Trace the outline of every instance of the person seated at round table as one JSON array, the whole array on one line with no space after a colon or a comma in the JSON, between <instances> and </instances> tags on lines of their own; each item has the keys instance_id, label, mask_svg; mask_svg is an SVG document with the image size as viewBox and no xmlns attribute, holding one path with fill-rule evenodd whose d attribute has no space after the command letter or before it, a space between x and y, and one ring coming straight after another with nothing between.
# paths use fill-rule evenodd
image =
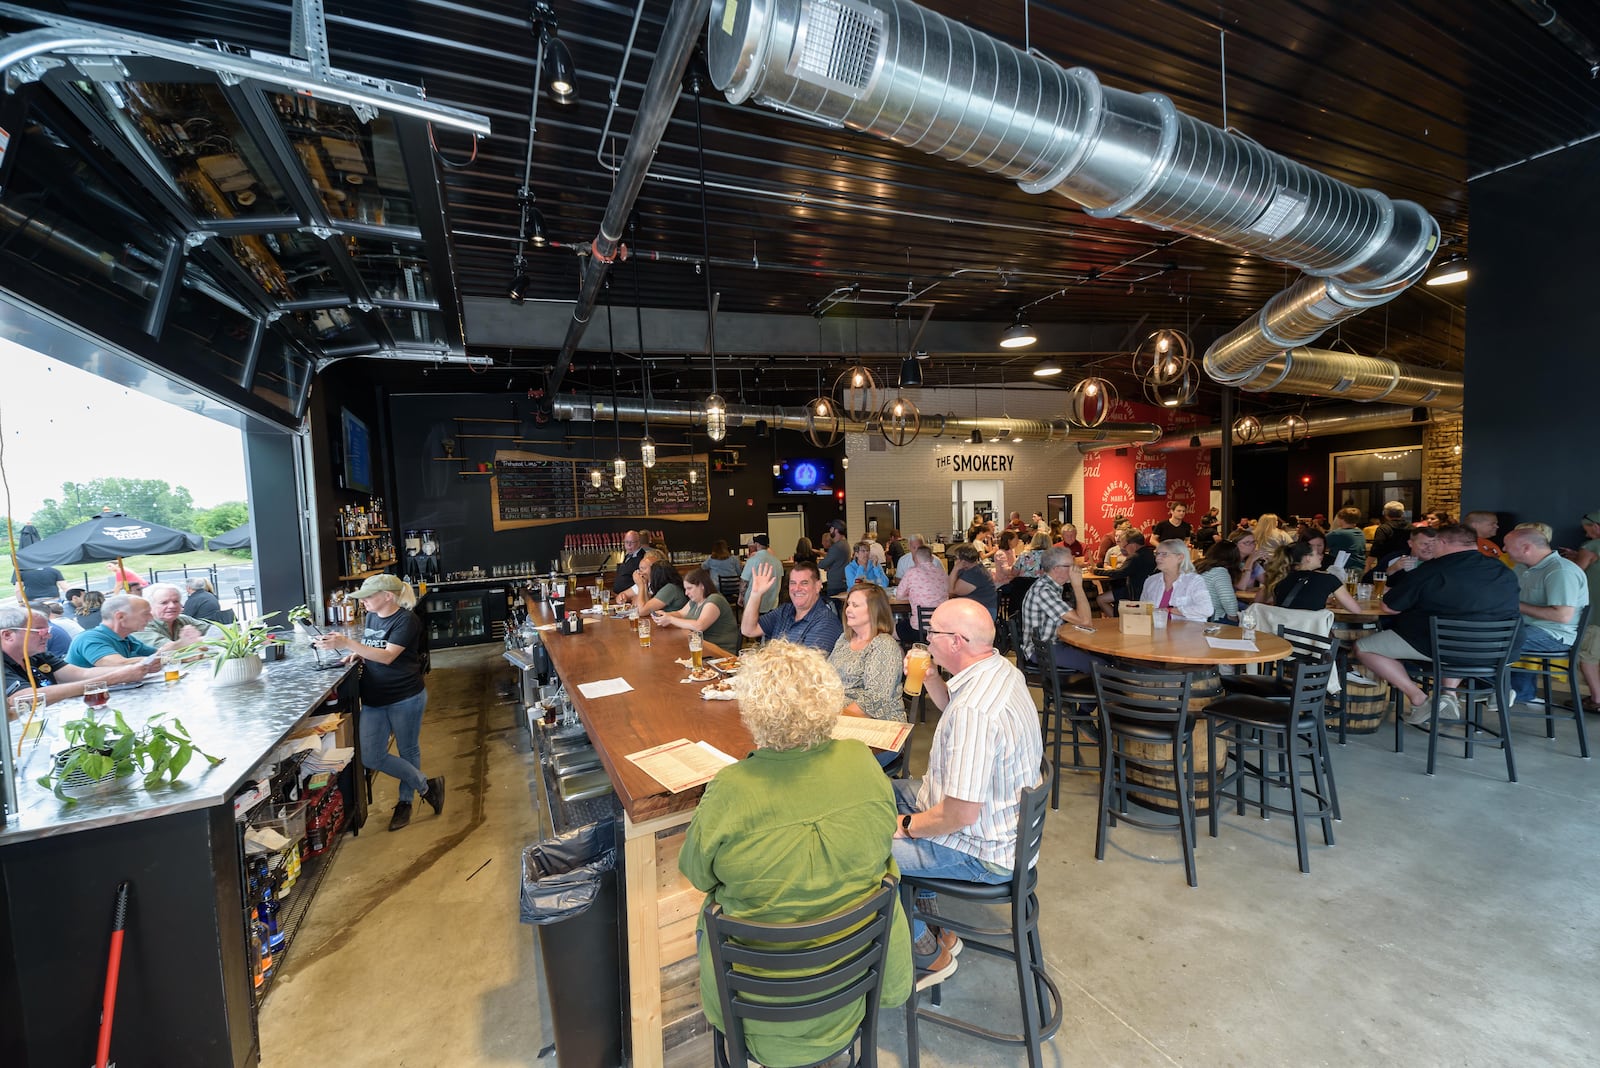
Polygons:
<instances>
[{"instance_id":1,"label":"person seated at round table","mask_svg":"<svg viewBox=\"0 0 1600 1068\"><path fill-rule=\"evenodd\" d=\"M684 607L687 602L686 594L679 584L680 578L676 568L662 559L658 558L652 561L647 576L639 585L650 594L639 606L640 617L660 611L674 612Z\"/></svg>"},{"instance_id":2,"label":"person seated at round table","mask_svg":"<svg viewBox=\"0 0 1600 1068\"><path fill-rule=\"evenodd\" d=\"M658 625L699 631L706 640L731 653L737 654L742 642L736 615L727 601L717 589L716 579L707 568L696 568L685 576L682 587L688 602L679 610L658 612L652 617Z\"/></svg>"},{"instance_id":3,"label":"person seated at round table","mask_svg":"<svg viewBox=\"0 0 1600 1068\"><path fill-rule=\"evenodd\" d=\"M997 590L1002 589L1016 576L1015 563L1021 544L1020 536L1011 530L1004 530L999 535L997 548L992 558L993 566L991 577Z\"/></svg>"},{"instance_id":4,"label":"person seated at round table","mask_svg":"<svg viewBox=\"0 0 1600 1068\"><path fill-rule=\"evenodd\" d=\"M1262 594L1258 602L1285 608L1314 611L1326 609L1329 597L1335 597L1339 606L1348 612L1360 612L1360 606L1345 588L1344 582L1337 576L1320 570L1322 555L1311 542L1293 542L1276 550L1266 569Z\"/></svg>"},{"instance_id":5,"label":"person seated at round table","mask_svg":"<svg viewBox=\"0 0 1600 1068\"><path fill-rule=\"evenodd\" d=\"M847 588L852 587L861 582L871 583L887 589L888 580L883 568L871 559L872 543L864 539L855 545L853 559L845 566L845 583Z\"/></svg>"},{"instance_id":6,"label":"person seated at round table","mask_svg":"<svg viewBox=\"0 0 1600 1068\"><path fill-rule=\"evenodd\" d=\"M955 561L949 576L949 592L951 597L965 597L978 601L988 612L992 620L998 617L998 595L992 578L981 562L979 549L972 545L959 545L954 548Z\"/></svg>"},{"instance_id":7,"label":"person seated at round table","mask_svg":"<svg viewBox=\"0 0 1600 1068\"><path fill-rule=\"evenodd\" d=\"M1155 604L1157 612L1164 612L1169 619L1207 622L1212 614L1211 596L1204 580L1195 572L1187 543L1179 539L1169 539L1159 542L1155 551L1156 571L1144 581L1139 599Z\"/></svg>"},{"instance_id":8,"label":"person seated at round table","mask_svg":"<svg viewBox=\"0 0 1600 1068\"><path fill-rule=\"evenodd\" d=\"M1231 533L1227 539L1235 544L1240 559L1239 572L1236 582L1236 591L1244 592L1261 587L1266 561L1270 554L1259 549L1254 533L1250 530L1241 528Z\"/></svg>"},{"instance_id":9,"label":"person seated at round table","mask_svg":"<svg viewBox=\"0 0 1600 1068\"><path fill-rule=\"evenodd\" d=\"M1014 567L1015 577L1036 578L1041 577L1040 564L1044 551L1051 547L1050 536L1042 531L1034 534L1028 547L1017 551Z\"/></svg>"},{"instance_id":10,"label":"person seated at round table","mask_svg":"<svg viewBox=\"0 0 1600 1068\"><path fill-rule=\"evenodd\" d=\"M887 593L878 585L864 584L850 590L846 597L844 612L844 630L828 657L845 686L844 714L884 720L904 721L905 713L901 695L903 653L894 635L893 615Z\"/></svg>"},{"instance_id":11,"label":"person seated at round table","mask_svg":"<svg viewBox=\"0 0 1600 1068\"><path fill-rule=\"evenodd\" d=\"M679 853L678 870L731 918L777 924L809 922L853 908L877 892L885 875L899 875L890 850L898 812L893 789L866 746L855 740L834 740L830 735L845 700L842 681L821 652L782 640L746 654L732 683L742 720L757 746L745 759L722 769L705 788ZM855 1001L820 1017L797 1022L745 1021L749 1057L767 1066L814 1065L844 1049L862 1020L862 1006ZM885 1010L904 1003L912 990L909 926L897 900L882 983L881 1005ZM701 1004L708 1020L718 1031L725 1027L702 909L697 936Z\"/></svg>"},{"instance_id":12,"label":"person seated at round table","mask_svg":"<svg viewBox=\"0 0 1600 1068\"><path fill-rule=\"evenodd\" d=\"M1240 570L1240 559L1237 545L1227 538L1214 539L1194 568L1206 584L1212 605L1212 622L1236 623L1240 611L1236 591Z\"/></svg>"}]
</instances>

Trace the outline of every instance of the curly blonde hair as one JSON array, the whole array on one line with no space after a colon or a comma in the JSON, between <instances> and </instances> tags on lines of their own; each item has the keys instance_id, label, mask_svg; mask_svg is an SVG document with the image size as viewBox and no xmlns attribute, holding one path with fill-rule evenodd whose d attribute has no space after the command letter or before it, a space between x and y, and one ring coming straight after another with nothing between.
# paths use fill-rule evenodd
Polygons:
<instances>
[{"instance_id":1,"label":"curly blonde hair","mask_svg":"<svg viewBox=\"0 0 1600 1068\"><path fill-rule=\"evenodd\" d=\"M759 747L778 751L811 748L826 742L846 702L841 678L819 650L779 639L740 657L740 671L733 681L733 689L740 703L741 719Z\"/></svg>"}]
</instances>

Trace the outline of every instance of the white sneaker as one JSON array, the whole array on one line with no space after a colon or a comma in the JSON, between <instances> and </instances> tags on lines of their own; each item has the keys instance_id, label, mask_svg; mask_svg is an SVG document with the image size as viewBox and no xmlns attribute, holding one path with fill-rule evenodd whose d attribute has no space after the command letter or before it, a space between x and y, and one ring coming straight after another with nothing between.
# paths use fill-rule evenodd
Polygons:
<instances>
[{"instance_id":1,"label":"white sneaker","mask_svg":"<svg viewBox=\"0 0 1600 1068\"><path fill-rule=\"evenodd\" d=\"M1428 724L1431 714L1431 701L1426 701L1419 705L1413 705L1407 702L1401 714L1404 722L1411 725L1424 726Z\"/></svg>"},{"instance_id":2,"label":"white sneaker","mask_svg":"<svg viewBox=\"0 0 1600 1068\"><path fill-rule=\"evenodd\" d=\"M1518 703L1531 706L1543 707L1546 703L1543 698L1536 695L1525 699L1516 700L1512 703Z\"/></svg>"},{"instance_id":3,"label":"white sneaker","mask_svg":"<svg viewBox=\"0 0 1600 1068\"><path fill-rule=\"evenodd\" d=\"M1458 698L1450 694L1444 694L1439 697L1439 719L1444 720L1461 720L1462 714Z\"/></svg>"}]
</instances>

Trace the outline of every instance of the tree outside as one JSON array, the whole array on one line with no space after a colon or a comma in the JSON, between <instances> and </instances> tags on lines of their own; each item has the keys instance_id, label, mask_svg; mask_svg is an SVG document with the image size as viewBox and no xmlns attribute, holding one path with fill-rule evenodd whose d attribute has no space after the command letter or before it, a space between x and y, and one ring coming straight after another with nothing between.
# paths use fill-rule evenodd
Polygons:
<instances>
[{"instance_id":1,"label":"tree outside","mask_svg":"<svg viewBox=\"0 0 1600 1068\"><path fill-rule=\"evenodd\" d=\"M109 510L119 512L181 530L193 529L196 513L190 490L181 486L174 488L163 480L114 478L102 478L79 483L63 482L61 499L46 498L42 507L29 519L42 537L47 537Z\"/></svg>"}]
</instances>

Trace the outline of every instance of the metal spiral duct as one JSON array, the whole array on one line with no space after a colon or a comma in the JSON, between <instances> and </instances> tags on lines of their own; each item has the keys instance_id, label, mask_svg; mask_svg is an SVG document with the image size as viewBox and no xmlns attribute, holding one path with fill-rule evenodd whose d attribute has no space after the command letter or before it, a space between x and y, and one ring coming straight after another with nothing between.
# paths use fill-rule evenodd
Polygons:
<instances>
[{"instance_id":1,"label":"metal spiral duct","mask_svg":"<svg viewBox=\"0 0 1600 1068\"><path fill-rule=\"evenodd\" d=\"M1452 410L1459 410L1463 402L1463 377L1460 373L1412 367L1392 360L1347 352L1310 348L1296 348L1274 354L1253 376L1236 384L1249 392L1291 392L1361 401L1379 401Z\"/></svg>"},{"instance_id":2,"label":"metal spiral duct","mask_svg":"<svg viewBox=\"0 0 1600 1068\"><path fill-rule=\"evenodd\" d=\"M1325 436L1413 425L1415 420L1413 407L1393 405L1354 405L1347 407L1305 413L1308 436ZM1221 447L1224 429L1219 425L1205 428L1171 433L1144 447L1144 453L1164 453L1195 448L1191 441L1198 436L1201 448L1215 449ZM1087 453L1108 446L1102 445L1079 444L1080 451ZM1261 444L1283 444L1275 441L1270 435Z\"/></svg>"},{"instance_id":3,"label":"metal spiral duct","mask_svg":"<svg viewBox=\"0 0 1600 1068\"><path fill-rule=\"evenodd\" d=\"M923 417L921 436L930 440L953 433L966 437L975 428L986 439L1005 429L1008 441L1019 438L1025 442L1097 442L1116 445L1154 442L1164 433L1156 424L1104 424L1088 428L1063 420L1046 420L1000 417L963 417L932 415ZM592 404L568 396L555 399L552 412L558 420L644 422L645 406L638 401L619 400L614 406L599 400ZM772 430L807 431L812 425L805 407L777 407L729 404L726 411L729 428L750 428L763 419ZM697 404L657 402L648 407L650 423L692 427L704 423L704 412ZM819 421L815 427L824 437L831 426L841 433L877 433L878 423L841 416L837 422Z\"/></svg>"},{"instance_id":4,"label":"metal spiral duct","mask_svg":"<svg viewBox=\"0 0 1600 1068\"><path fill-rule=\"evenodd\" d=\"M1241 325L1206 351L1204 366L1211 378L1230 384L1248 381L1277 353L1313 340L1332 325L1394 297L1422 276L1438 244L1439 226L1421 206L1344 183L1179 112L1166 97L1107 88L1086 68L1064 69L904 0L712 0L707 56L712 80L734 104L749 101L866 133L1014 180L1027 192L1057 191L1097 217L1120 217L1203 238L1305 271L1308 275L1279 294L1256 318Z\"/></svg>"}]
</instances>

